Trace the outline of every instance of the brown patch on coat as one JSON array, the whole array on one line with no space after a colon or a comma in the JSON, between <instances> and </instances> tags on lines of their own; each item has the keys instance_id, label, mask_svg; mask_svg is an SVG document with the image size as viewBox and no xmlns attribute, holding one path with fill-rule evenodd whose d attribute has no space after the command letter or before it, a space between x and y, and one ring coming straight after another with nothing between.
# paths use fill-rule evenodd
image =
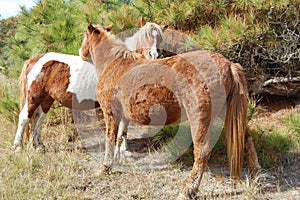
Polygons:
<instances>
[{"instance_id":1,"label":"brown patch on coat","mask_svg":"<svg viewBox=\"0 0 300 200\"><path fill-rule=\"evenodd\" d=\"M84 100L79 103L76 97L76 95L70 92L67 92L67 89L70 82L69 77L70 79L70 67L66 64L61 62L55 61L49 61L43 65L41 72L44 75L38 79L33 81L27 95L28 99L28 108L29 118L31 118L34 112L40 104L41 105L43 112L47 113L54 101L57 101L64 106L70 108L85 110L99 107L98 103L91 100Z\"/></svg>"},{"instance_id":2,"label":"brown patch on coat","mask_svg":"<svg viewBox=\"0 0 300 200\"><path fill-rule=\"evenodd\" d=\"M130 118L134 121L140 124L149 125L168 125L178 121L181 115L181 107L177 98L173 92L165 86L150 84L147 85L144 85L136 91L137 92L130 97L129 107L128 109L130 113ZM150 104L147 102L151 102Z\"/></svg>"}]
</instances>

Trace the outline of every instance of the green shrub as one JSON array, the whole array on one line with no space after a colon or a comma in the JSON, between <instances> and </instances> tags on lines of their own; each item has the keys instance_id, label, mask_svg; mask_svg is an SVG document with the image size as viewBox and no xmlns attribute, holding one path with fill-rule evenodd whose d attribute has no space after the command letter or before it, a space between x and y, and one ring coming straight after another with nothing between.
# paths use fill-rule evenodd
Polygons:
<instances>
[{"instance_id":1,"label":"green shrub","mask_svg":"<svg viewBox=\"0 0 300 200\"><path fill-rule=\"evenodd\" d=\"M258 156L259 162L263 168L275 168L281 165L281 159L283 154L296 147L296 142L293 138L291 133L290 133L284 129L274 130L276 129L267 129L259 125L259 129L256 133L252 130L250 130L254 139L254 142Z\"/></svg>"},{"instance_id":2,"label":"green shrub","mask_svg":"<svg viewBox=\"0 0 300 200\"><path fill-rule=\"evenodd\" d=\"M11 121L16 122L17 122L19 110L19 106L18 89L16 81L11 80L7 79L4 77L0 78L0 113L4 115L4 117Z\"/></svg>"}]
</instances>

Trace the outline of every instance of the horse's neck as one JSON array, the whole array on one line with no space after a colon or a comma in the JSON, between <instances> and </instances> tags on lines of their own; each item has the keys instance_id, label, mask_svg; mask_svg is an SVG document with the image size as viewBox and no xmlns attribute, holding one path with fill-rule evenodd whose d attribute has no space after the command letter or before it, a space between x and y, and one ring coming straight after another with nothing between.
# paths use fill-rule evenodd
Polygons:
<instances>
[{"instance_id":1,"label":"horse's neck","mask_svg":"<svg viewBox=\"0 0 300 200\"><path fill-rule=\"evenodd\" d=\"M102 73L109 65L112 62L116 59L120 57L123 57L125 52L128 50L125 44L120 42L112 41L107 40L107 41L100 45L99 44L95 50L95 57L93 58L93 62L96 67L98 78Z\"/></svg>"},{"instance_id":2,"label":"horse's neck","mask_svg":"<svg viewBox=\"0 0 300 200\"><path fill-rule=\"evenodd\" d=\"M96 51L95 55L96 56L92 59L94 64L96 68L96 70L98 77L99 77L106 68L108 65L110 61L111 63L110 59L111 60L107 52L101 50L102 51ZM107 49L105 50L107 51Z\"/></svg>"}]
</instances>

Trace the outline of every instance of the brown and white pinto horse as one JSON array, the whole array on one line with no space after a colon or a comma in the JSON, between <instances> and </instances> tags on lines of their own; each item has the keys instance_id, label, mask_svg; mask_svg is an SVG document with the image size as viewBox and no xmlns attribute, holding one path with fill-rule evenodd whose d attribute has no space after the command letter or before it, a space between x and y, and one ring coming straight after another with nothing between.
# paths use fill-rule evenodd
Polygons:
<instances>
[{"instance_id":1,"label":"brown and white pinto horse","mask_svg":"<svg viewBox=\"0 0 300 200\"><path fill-rule=\"evenodd\" d=\"M89 24L81 49L81 55L84 60L91 56L98 72L99 81L96 90L96 96L104 115L106 126L106 144L105 155L101 171L106 173L111 169L114 159L114 148L123 134L130 120L136 123L144 125L164 125L178 123L184 110L190 123L194 152L194 164L189 179L185 188L177 199L190 199L196 194L211 151L209 139L209 130L215 118L221 113L225 119L225 125L230 171L232 177L240 177L245 147L248 143L246 136L247 96L247 89L242 67L238 64L231 62L220 54L202 50L190 52L159 60L148 60L134 56L124 57L128 51L126 47L103 27L99 25L95 26ZM247 154L248 158L252 158Z\"/></svg>"},{"instance_id":2,"label":"brown and white pinto horse","mask_svg":"<svg viewBox=\"0 0 300 200\"><path fill-rule=\"evenodd\" d=\"M20 110L18 126L14 142L14 146L17 151L22 149L22 142L25 128L32 117L32 122L33 144L35 148L40 149L44 148L42 141L41 142L40 128L44 118L54 101L57 101L64 106L70 108L80 110L92 109L100 107L95 97L95 90L98 79L94 66L89 62L83 61L80 56L69 55L50 52L25 61L20 77ZM141 27L134 35L126 39L126 45L133 51L139 52L143 54L145 58L152 59L156 59L158 55L157 48L163 38L163 31L162 27L154 23L146 22L142 17ZM107 29L111 29L110 25Z\"/></svg>"}]
</instances>

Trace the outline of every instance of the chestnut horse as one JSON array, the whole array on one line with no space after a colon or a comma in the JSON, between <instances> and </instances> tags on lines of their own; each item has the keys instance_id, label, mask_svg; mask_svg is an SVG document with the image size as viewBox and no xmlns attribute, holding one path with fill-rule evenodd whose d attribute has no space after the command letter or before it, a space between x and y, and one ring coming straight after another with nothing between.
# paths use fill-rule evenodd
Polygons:
<instances>
[{"instance_id":1,"label":"chestnut horse","mask_svg":"<svg viewBox=\"0 0 300 200\"><path fill-rule=\"evenodd\" d=\"M247 140L246 133L247 99L247 89L242 67L238 63L233 63L220 54L203 50L194 51L158 60L148 60L132 55L127 57L128 50L124 44L100 25L89 25L81 49L81 55L84 61L91 57L98 73L99 81L96 88L96 96L104 115L106 126L106 146L104 160L100 170L105 173L111 170L114 159L115 144L119 145L119 140L126 131L129 121L144 125L165 125L179 122L184 111L190 123L194 152L194 164L187 184L183 191L177 199L190 199L196 194L208 161L211 149L209 138L209 129L218 115L224 116L230 171L232 177L240 177L244 151L248 148L248 143L253 144L251 140ZM247 153L248 159L252 157Z\"/></svg>"},{"instance_id":2,"label":"chestnut horse","mask_svg":"<svg viewBox=\"0 0 300 200\"><path fill-rule=\"evenodd\" d=\"M22 142L25 128L32 117L33 146L38 149L44 149L40 134L40 128L46 114L55 100L64 106L70 108L80 110L92 109L100 107L95 97L95 90L98 79L94 66L89 62L83 61L80 56L69 55L50 52L25 61L20 77L20 110L18 126L14 142L14 147L17 151L22 149ZM162 27L154 23L146 22L142 17L141 27L133 36L126 38L126 44L131 50L142 53L146 59L156 59L158 55L157 48L163 38ZM111 29L110 25L107 30Z\"/></svg>"}]
</instances>

